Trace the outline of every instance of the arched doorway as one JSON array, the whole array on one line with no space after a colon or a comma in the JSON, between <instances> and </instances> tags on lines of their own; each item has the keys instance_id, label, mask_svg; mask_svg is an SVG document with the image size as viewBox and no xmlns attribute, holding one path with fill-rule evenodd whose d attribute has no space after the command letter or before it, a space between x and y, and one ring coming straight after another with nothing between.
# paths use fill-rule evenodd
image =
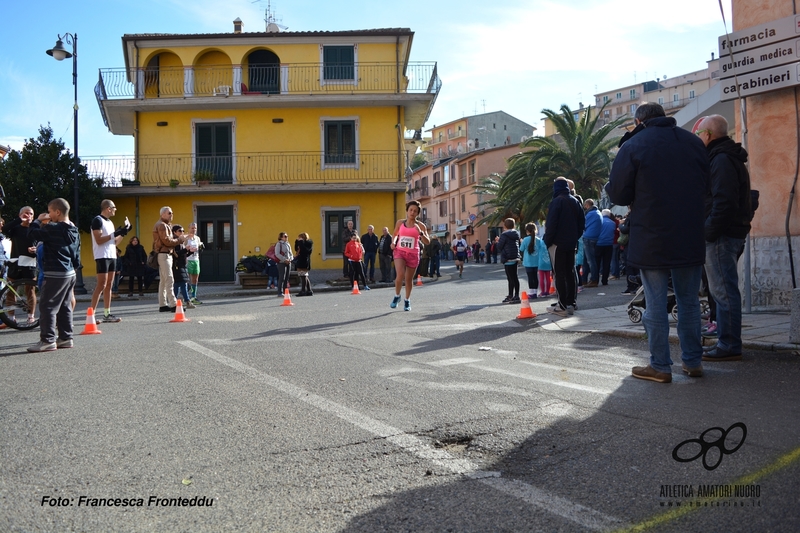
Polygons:
<instances>
[{"instance_id":1,"label":"arched doorway","mask_svg":"<svg viewBox=\"0 0 800 533\"><path fill-rule=\"evenodd\" d=\"M277 55L268 50L256 50L248 55L248 92L259 92L265 94L280 94L280 61Z\"/></svg>"}]
</instances>

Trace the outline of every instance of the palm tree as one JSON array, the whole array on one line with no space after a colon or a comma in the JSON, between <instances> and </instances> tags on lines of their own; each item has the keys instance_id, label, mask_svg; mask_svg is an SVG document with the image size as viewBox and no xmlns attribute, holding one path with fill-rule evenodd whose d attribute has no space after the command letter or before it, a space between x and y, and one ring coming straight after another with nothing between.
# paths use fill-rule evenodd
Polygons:
<instances>
[{"instance_id":1,"label":"palm tree","mask_svg":"<svg viewBox=\"0 0 800 533\"><path fill-rule=\"evenodd\" d=\"M611 149L619 142L615 138L607 139L608 135L626 120L624 116L598 127L597 122L607 102L592 119L591 106L586 108L577 120L573 111L566 105L562 105L559 112L548 109L542 111L545 116L551 120L560 136L559 140L553 137L532 137L521 144L521 148L528 149L509 158L507 173L501 178L494 176L483 180L476 188L479 192L493 193L494 197L482 203L488 208L494 208L494 212L478 223L495 224L504 217L511 216L522 221L543 219L552 196L552 184L555 177L563 176L574 181L577 192L585 197L598 198L610 172L612 160Z\"/></svg>"}]
</instances>

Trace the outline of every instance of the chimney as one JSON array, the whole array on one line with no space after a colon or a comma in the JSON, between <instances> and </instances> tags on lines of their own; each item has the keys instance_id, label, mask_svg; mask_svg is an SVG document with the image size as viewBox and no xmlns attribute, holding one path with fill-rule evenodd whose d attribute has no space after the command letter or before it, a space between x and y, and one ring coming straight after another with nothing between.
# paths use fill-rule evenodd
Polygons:
<instances>
[{"instance_id":1,"label":"chimney","mask_svg":"<svg viewBox=\"0 0 800 533\"><path fill-rule=\"evenodd\" d=\"M711 60L713 61L715 57L714 58L715 54L713 51L711 54Z\"/></svg>"},{"instance_id":2,"label":"chimney","mask_svg":"<svg viewBox=\"0 0 800 533\"><path fill-rule=\"evenodd\" d=\"M234 26L234 33L237 34L242 33L243 25L243 23L241 19L237 17L233 22Z\"/></svg>"}]
</instances>

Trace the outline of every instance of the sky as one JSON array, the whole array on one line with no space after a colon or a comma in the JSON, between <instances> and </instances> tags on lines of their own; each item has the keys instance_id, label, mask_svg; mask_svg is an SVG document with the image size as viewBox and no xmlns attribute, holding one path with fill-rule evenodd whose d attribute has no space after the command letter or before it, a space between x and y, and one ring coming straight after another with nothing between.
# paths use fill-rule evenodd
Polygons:
<instances>
[{"instance_id":1,"label":"sky","mask_svg":"<svg viewBox=\"0 0 800 533\"><path fill-rule=\"evenodd\" d=\"M415 31L410 60L421 62L436 61L443 86L425 129L470 115L502 110L542 130L542 109L594 104L594 94L664 76L671 77L705 68L712 52L718 55L716 38L726 32L718 0L672 0L666 3L649 0L527 0L435 2L414 3L379 0L273 0L272 10L289 31L331 31L402 27ZM19 150L28 138L37 137L39 127L49 125L70 151L73 147L73 108L72 60L56 61L44 52L53 47L59 34L71 33L78 35L79 156L95 156L133 154L133 137L112 135L104 126L93 91L100 69L124 67L121 36L136 33L232 33L234 18L242 18L245 32L263 32L267 0L82 0L75 2L0 0L3 24L0 33L0 144ZM728 32L731 24L730 0L722 0Z\"/></svg>"}]
</instances>

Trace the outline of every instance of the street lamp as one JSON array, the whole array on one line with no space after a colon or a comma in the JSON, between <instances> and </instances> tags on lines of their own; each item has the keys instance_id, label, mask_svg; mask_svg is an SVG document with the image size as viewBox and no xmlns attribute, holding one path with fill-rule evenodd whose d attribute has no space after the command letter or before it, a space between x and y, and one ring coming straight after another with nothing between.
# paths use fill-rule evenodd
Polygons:
<instances>
[{"instance_id":1,"label":"street lamp","mask_svg":"<svg viewBox=\"0 0 800 533\"><path fill-rule=\"evenodd\" d=\"M78 211L79 205L79 170L78 147L78 104L77 97L78 93L77 88L77 34L66 33L65 35L59 35L56 44L53 48L46 51L46 53L58 61L62 61L71 57L73 61L74 109L74 198L72 212L72 219L76 227L78 227L79 217ZM82 268L76 268L76 283L74 292L78 294L86 294L87 292L83 283ZM73 47L71 54L64 46L64 40Z\"/></svg>"}]
</instances>

